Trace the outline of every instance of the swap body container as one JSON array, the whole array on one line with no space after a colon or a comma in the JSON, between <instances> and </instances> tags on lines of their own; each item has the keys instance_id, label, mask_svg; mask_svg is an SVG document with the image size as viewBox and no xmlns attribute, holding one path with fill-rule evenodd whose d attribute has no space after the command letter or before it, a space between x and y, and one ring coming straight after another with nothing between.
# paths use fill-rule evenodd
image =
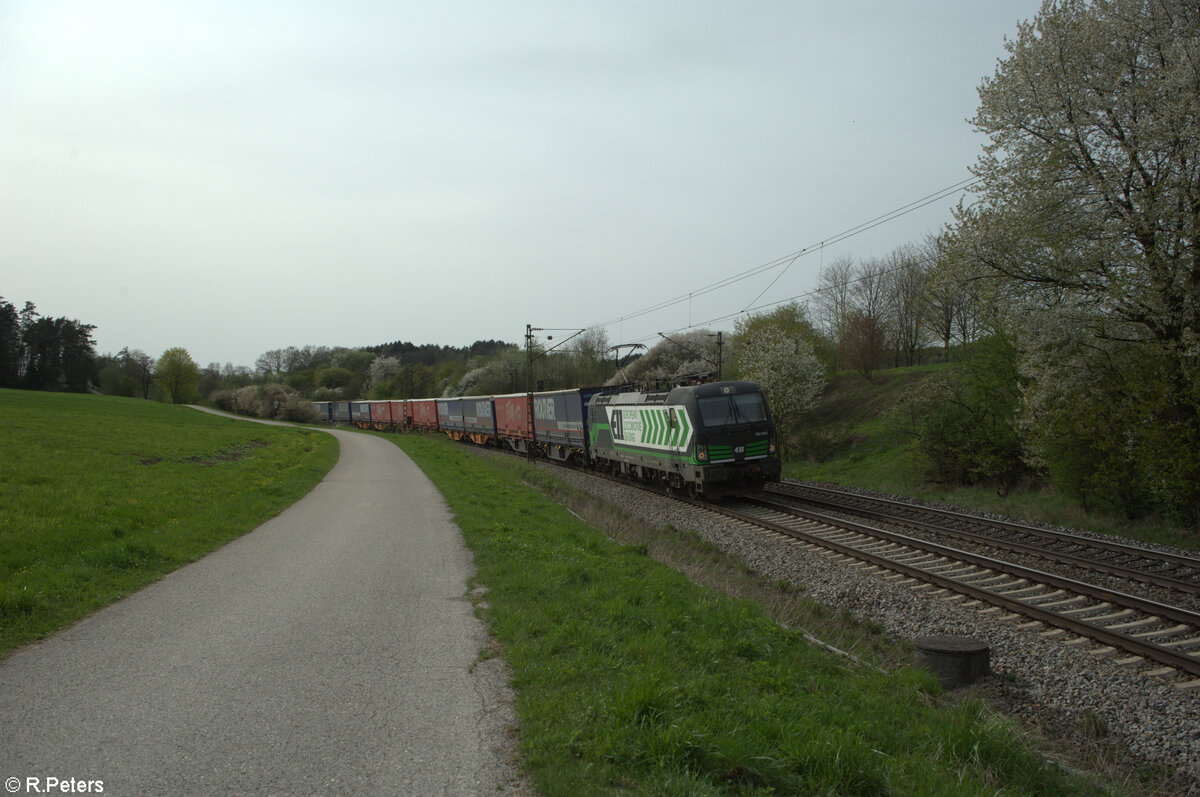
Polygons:
<instances>
[{"instance_id":1,"label":"swap body container","mask_svg":"<svg viewBox=\"0 0 1200 797\"><path fill-rule=\"evenodd\" d=\"M475 396L461 398L461 407L464 433L478 444L485 444L491 441L496 435L496 426L494 417L493 400L490 396Z\"/></svg>"},{"instance_id":2,"label":"swap body container","mask_svg":"<svg viewBox=\"0 0 1200 797\"><path fill-rule=\"evenodd\" d=\"M465 432L462 407L462 399L458 398L451 399L436 399L438 428L453 439L458 440L464 436Z\"/></svg>"},{"instance_id":3,"label":"swap body container","mask_svg":"<svg viewBox=\"0 0 1200 797\"><path fill-rule=\"evenodd\" d=\"M422 430L437 430L439 426L437 403L435 399L408 400L405 410L409 425L415 429Z\"/></svg>"},{"instance_id":4,"label":"swap body container","mask_svg":"<svg viewBox=\"0 0 1200 797\"><path fill-rule=\"evenodd\" d=\"M528 441L533 439L533 431L530 427L530 414L531 398L530 394L514 394L493 397L496 433L499 437L512 440Z\"/></svg>"}]
</instances>

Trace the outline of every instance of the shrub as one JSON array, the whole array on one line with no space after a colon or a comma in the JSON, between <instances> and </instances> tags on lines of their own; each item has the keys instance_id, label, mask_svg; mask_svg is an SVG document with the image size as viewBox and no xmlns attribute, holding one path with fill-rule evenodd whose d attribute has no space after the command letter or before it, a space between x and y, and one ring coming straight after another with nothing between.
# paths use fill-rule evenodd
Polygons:
<instances>
[{"instance_id":1,"label":"shrub","mask_svg":"<svg viewBox=\"0 0 1200 797\"><path fill-rule=\"evenodd\" d=\"M247 386L240 389L235 393L232 407L233 411L239 414L251 416L257 416L259 404L259 389L255 386Z\"/></svg>"},{"instance_id":2,"label":"shrub","mask_svg":"<svg viewBox=\"0 0 1200 797\"><path fill-rule=\"evenodd\" d=\"M210 403L216 408L228 412L236 412L236 403L235 392L231 390L220 390L212 393L210 397Z\"/></svg>"},{"instance_id":3,"label":"shrub","mask_svg":"<svg viewBox=\"0 0 1200 797\"><path fill-rule=\"evenodd\" d=\"M282 420L298 423L316 423L320 421L315 409L310 401L304 400L296 395L290 395L287 403L281 406L278 418Z\"/></svg>"},{"instance_id":4,"label":"shrub","mask_svg":"<svg viewBox=\"0 0 1200 797\"><path fill-rule=\"evenodd\" d=\"M263 418L276 418L289 401L289 392L280 384L274 382L258 387L258 397L257 416Z\"/></svg>"},{"instance_id":5,"label":"shrub","mask_svg":"<svg viewBox=\"0 0 1200 797\"><path fill-rule=\"evenodd\" d=\"M960 485L991 483L1010 486L1030 474L1029 468L1023 457L1022 443L1016 427L1016 411L1020 395L1016 363L1016 350L1008 336L999 335L976 343L971 356L963 366L939 379L931 379L905 403L901 411L926 463L929 478L937 482Z\"/></svg>"}]
</instances>

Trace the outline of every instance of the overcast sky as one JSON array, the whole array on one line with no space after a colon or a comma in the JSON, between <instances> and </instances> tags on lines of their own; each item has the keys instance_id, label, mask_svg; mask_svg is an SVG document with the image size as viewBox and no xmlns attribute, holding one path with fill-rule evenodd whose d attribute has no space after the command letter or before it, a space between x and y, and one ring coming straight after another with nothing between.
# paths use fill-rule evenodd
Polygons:
<instances>
[{"instance_id":1,"label":"overcast sky","mask_svg":"<svg viewBox=\"0 0 1200 797\"><path fill-rule=\"evenodd\" d=\"M399 340L461 346L482 338L522 342L526 324L559 330L606 324L611 343L643 342L695 324L731 330L735 314L803 294L815 287L821 267L840 255L880 257L941 227L959 193L838 243L820 246L845 231L966 180L984 141L971 128L980 80L991 75L1018 23L1037 14L1038 0L626 2L259 2L4 0L0 8L0 295L19 307L31 299L42 314L94 323L97 350L187 348L197 362L251 365L261 352L290 345L362 346ZM705 287L802 250L804 257L691 299Z\"/></svg>"}]
</instances>

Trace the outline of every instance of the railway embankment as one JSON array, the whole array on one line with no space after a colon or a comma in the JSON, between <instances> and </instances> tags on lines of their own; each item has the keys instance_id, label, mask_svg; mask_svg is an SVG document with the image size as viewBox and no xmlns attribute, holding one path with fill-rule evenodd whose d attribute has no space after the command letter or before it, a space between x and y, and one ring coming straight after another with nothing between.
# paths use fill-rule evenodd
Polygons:
<instances>
[{"instance_id":1,"label":"railway embankment","mask_svg":"<svg viewBox=\"0 0 1200 797\"><path fill-rule=\"evenodd\" d=\"M1200 690L1179 688L1180 679L1169 675L1147 676L1147 667L1130 665L1121 654L1075 640L1014 614L954 596L771 533L765 533L687 505L580 474L555 472L554 476L603 504L622 508L617 535L635 538L619 528L637 525L692 534L719 554L724 564L706 579L719 589L756 600L784 624L811 632L814 641L845 652L848 659L872 662L890 672L912 663L911 641L926 635L966 636L984 641L990 649L992 675L972 686L941 698L951 703L977 699L1009 718L1042 750L1068 768L1101 773L1111 794L1189 794L1200 788ZM733 575L740 566L777 591L758 592ZM667 553L663 559L695 576L697 569L687 557Z\"/></svg>"},{"instance_id":2,"label":"railway embankment","mask_svg":"<svg viewBox=\"0 0 1200 797\"><path fill-rule=\"evenodd\" d=\"M786 544L763 548L752 533L692 508L581 473L496 456L485 458L438 441L402 436L397 442L414 455L444 492L475 554L479 581L490 588L482 611L514 673L527 765L543 790L604 790L618 784L630 790L692 793L751 787L789 793L935 793L942 790L1083 793L1156 793L1170 777L1161 757L1134 755L1112 736L1096 739L1087 752L1056 745L1052 735L992 708L980 692L944 694L931 677L911 668L911 648L889 623L875 620L865 606L836 600L828 560L817 556L806 571L770 569L794 554ZM914 618L938 614L907 603ZM851 598L861 590L851 581L840 587ZM999 675L987 687L1002 691L1007 681ZM546 498L530 497L527 484L537 485Z\"/></svg>"}]
</instances>

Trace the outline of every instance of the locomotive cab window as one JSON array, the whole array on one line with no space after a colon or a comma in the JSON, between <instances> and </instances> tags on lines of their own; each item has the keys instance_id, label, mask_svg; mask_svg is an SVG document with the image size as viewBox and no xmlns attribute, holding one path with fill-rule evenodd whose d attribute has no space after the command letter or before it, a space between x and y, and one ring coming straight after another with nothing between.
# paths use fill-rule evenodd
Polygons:
<instances>
[{"instance_id":1,"label":"locomotive cab window","mask_svg":"<svg viewBox=\"0 0 1200 797\"><path fill-rule=\"evenodd\" d=\"M698 403L704 425L709 428L729 425L734 422L731 403L728 396L716 396L718 397L699 398Z\"/></svg>"},{"instance_id":2,"label":"locomotive cab window","mask_svg":"<svg viewBox=\"0 0 1200 797\"><path fill-rule=\"evenodd\" d=\"M748 393L729 396L716 396L697 399L704 426L710 429L746 423L761 422L766 420L766 410L762 395L758 393Z\"/></svg>"},{"instance_id":3,"label":"locomotive cab window","mask_svg":"<svg viewBox=\"0 0 1200 797\"><path fill-rule=\"evenodd\" d=\"M763 397L761 393L734 394L733 399L735 411L740 422L758 422L766 420L766 411Z\"/></svg>"}]
</instances>

